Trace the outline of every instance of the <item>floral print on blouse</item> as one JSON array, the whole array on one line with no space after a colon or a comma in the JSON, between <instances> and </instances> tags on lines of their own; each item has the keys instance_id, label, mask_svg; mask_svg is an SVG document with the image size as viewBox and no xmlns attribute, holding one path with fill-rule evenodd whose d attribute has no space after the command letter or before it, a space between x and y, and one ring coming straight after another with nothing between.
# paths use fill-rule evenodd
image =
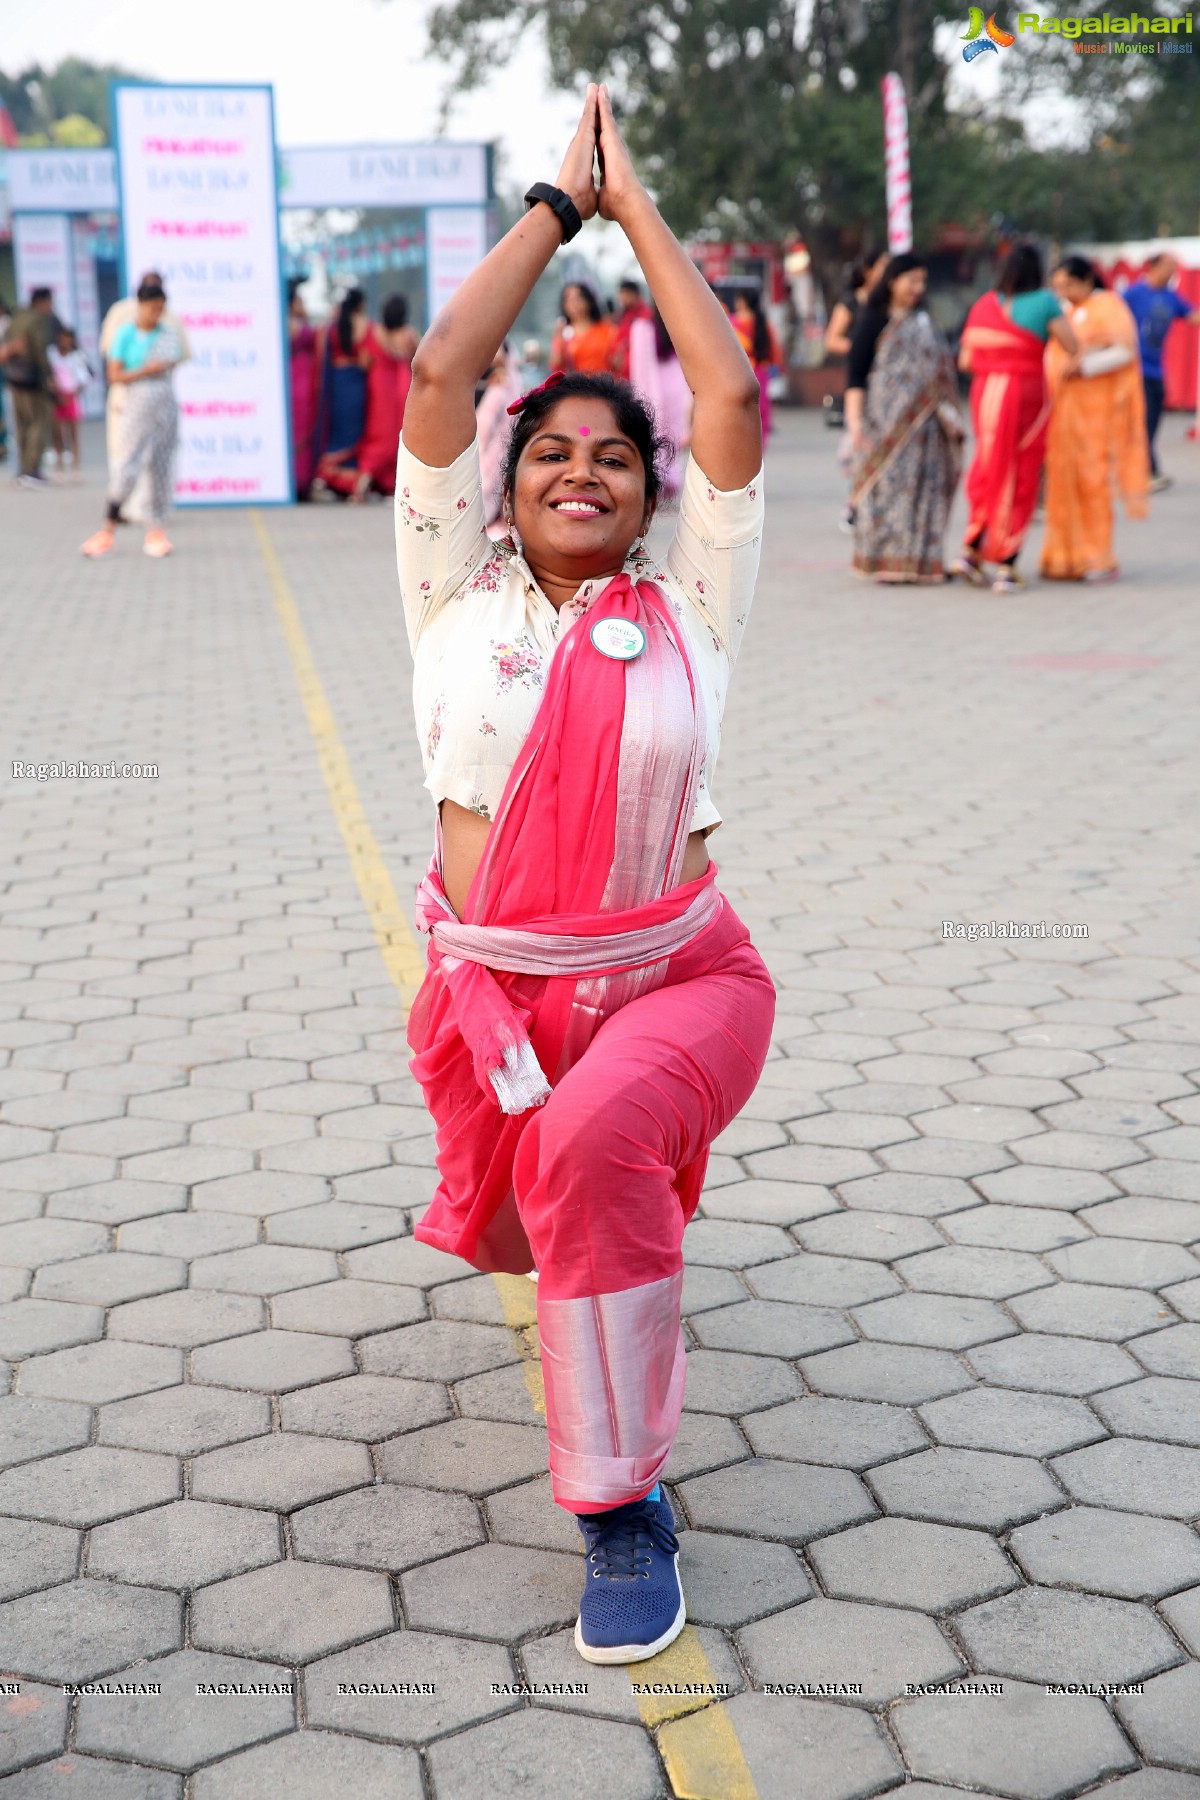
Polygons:
<instances>
[{"instance_id":1,"label":"floral print on blouse","mask_svg":"<svg viewBox=\"0 0 1200 1800\"><path fill-rule=\"evenodd\" d=\"M540 702L550 662L561 639L598 599L607 582L589 579L557 612L540 590L513 536L493 541L486 533L477 441L445 469L428 467L412 456L400 438L396 503L397 560L407 628L414 659L414 704L427 788L436 804L446 797L486 818L494 817L510 771ZM655 582L679 619L705 705L706 747L692 829L707 829L721 822L707 786L716 765L722 713L731 673L753 598L759 563L763 517L762 473L744 488L723 492L689 458L673 542L662 556L636 545L625 560L626 573Z\"/></svg>"}]
</instances>

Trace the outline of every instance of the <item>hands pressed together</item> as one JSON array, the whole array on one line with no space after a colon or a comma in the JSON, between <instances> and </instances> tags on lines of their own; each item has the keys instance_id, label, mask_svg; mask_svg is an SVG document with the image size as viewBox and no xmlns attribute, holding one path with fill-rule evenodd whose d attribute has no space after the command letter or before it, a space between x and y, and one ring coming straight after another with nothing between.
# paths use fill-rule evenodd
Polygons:
<instances>
[{"instance_id":1,"label":"hands pressed together","mask_svg":"<svg viewBox=\"0 0 1200 1800\"><path fill-rule=\"evenodd\" d=\"M614 117L606 84L588 84L582 116L559 171L556 185L569 195L584 221L598 214L605 219L619 221L626 205L644 192Z\"/></svg>"}]
</instances>

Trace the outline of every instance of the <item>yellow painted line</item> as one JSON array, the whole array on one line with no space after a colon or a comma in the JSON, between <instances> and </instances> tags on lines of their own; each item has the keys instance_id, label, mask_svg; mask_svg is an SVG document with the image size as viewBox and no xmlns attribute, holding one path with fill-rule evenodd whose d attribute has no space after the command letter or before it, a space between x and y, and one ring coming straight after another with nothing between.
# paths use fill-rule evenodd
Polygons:
<instances>
[{"instance_id":1,"label":"yellow painted line","mask_svg":"<svg viewBox=\"0 0 1200 1800\"><path fill-rule=\"evenodd\" d=\"M273 597L336 820L349 854L352 869L387 970L408 1008L424 976L425 959L397 895L379 845L369 825L329 700L319 675L296 603L262 516L255 508L250 515L270 583Z\"/></svg>"},{"instance_id":2,"label":"yellow painted line","mask_svg":"<svg viewBox=\"0 0 1200 1800\"><path fill-rule=\"evenodd\" d=\"M369 825L346 752L289 585L262 516L253 508L250 515L321 767L358 886L387 969L407 1008L424 976L425 959L398 898L379 845ZM649 1730L660 1729L659 1744L677 1800L760 1800L728 1712L704 1695L637 1695L640 1718ZM546 1403L536 1319L536 1285L524 1276L493 1274L504 1317L520 1356L533 1411L544 1420ZM628 1666L631 1680L698 1686L712 1685L716 1679L695 1629L689 1625L668 1649L650 1661Z\"/></svg>"}]
</instances>

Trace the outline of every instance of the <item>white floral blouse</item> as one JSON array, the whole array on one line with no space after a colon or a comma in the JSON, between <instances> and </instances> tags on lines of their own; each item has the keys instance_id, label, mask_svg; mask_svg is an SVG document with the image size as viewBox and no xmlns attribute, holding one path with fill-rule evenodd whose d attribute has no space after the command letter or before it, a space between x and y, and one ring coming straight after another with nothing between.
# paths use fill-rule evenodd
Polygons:
<instances>
[{"instance_id":1,"label":"white floral blouse","mask_svg":"<svg viewBox=\"0 0 1200 1800\"><path fill-rule=\"evenodd\" d=\"M416 459L400 440L395 504L398 571L414 668L414 704L427 788L436 804L446 797L486 818L494 817L512 765L529 730L558 639L606 586L605 580L590 579L557 612L539 587L512 537L493 542L486 533L477 440L446 468L429 467ZM675 536L662 562L635 545L624 566L633 579L652 579L669 599L683 625L706 705L707 743L692 830L709 830L721 822L709 793L727 687L757 581L764 508L762 474L735 492L717 491L689 458Z\"/></svg>"}]
</instances>

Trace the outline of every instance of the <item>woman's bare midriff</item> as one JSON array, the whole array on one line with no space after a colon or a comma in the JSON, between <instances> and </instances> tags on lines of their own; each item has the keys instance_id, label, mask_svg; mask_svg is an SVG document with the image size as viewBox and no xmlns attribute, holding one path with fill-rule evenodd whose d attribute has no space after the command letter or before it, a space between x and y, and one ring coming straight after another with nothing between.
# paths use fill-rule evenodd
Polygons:
<instances>
[{"instance_id":1,"label":"woman's bare midriff","mask_svg":"<svg viewBox=\"0 0 1200 1800\"><path fill-rule=\"evenodd\" d=\"M443 847L443 884L451 904L460 918L491 828L492 823L447 798L440 805ZM709 864L704 832L693 831L688 838L681 878L681 886L703 875Z\"/></svg>"}]
</instances>

